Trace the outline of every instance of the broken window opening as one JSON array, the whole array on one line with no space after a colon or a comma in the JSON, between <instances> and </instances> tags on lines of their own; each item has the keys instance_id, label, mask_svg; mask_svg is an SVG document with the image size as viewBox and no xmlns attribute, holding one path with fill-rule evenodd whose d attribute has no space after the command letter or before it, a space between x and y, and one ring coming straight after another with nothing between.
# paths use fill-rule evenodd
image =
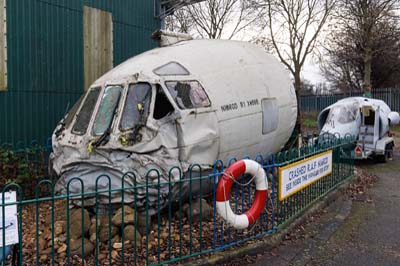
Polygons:
<instances>
[{"instance_id":1,"label":"broken window opening","mask_svg":"<svg viewBox=\"0 0 400 266\"><path fill-rule=\"evenodd\" d=\"M353 105L348 105L336 106L330 109L329 114L325 123L334 124L335 117L337 117L337 121L341 124L346 124L352 122L356 120L359 112L357 104L351 104Z\"/></svg>"},{"instance_id":2,"label":"broken window opening","mask_svg":"<svg viewBox=\"0 0 400 266\"><path fill-rule=\"evenodd\" d=\"M169 62L169 63L157 68L153 71L154 73L160 76L169 76L186 75L190 75L189 71L180 64L176 62Z\"/></svg>"},{"instance_id":3,"label":"broken window opening","mask_svg":"<svg viewBox=\"0 0 400 266\"><path fill-rule=\"evenodd\" d=\"M125 104L120 125L119 127L121 131L126 131L132 129L137 125L145 125L147 117L148 117L151 99L151 88L150 84L146 83L140 83L136 84L132 84L129 86L128 93Z\"/></svg>"},{"instance_id":4,"label":"broken window opening","mask_svg":"<svg viewBox=\"0 0 400 266\"><path fill-rule=\"evenodd\" d=\"M95 107L101 88L99 87L95 87L97 88L90 89L90 90L86 98L78 115L72 131L72 133L79 135L82 135L86 133L87 129Z\"/></svg>"},{"instance_id":5,"label":"broken window opening","mask_svg":"<svg viewBox=\"0 0 400 266\"><path fill-rule=\"evenodd\" d=\"M117 107L121 96L122 91L122 87L118 86L111 86L106 88L102 98L98 112L97 112L92 131L94 135L101 135L105 133L110 127L112 123L115 113Z\"/></svg>"},{"instance_id":6,"label":"broken window opening","mask_svg":"<svg viewBox=\"0 0 400 266\"><path fill-rule=\"evenodd\" d=\"M375 123L375 111L371 109L370 109L368 113L369 114L364 115L364 124L366 125L373 126Z\"/></svg>"},{"instance_id":7,"label":"broken window opening","mask_svg":"<svg viewBox=\"0 0 400 266\"><path fill-rule=\"evenodd\" d=\"M171 103L162 89L160 85L157 85L157 91L153 116L154 120L159 120L165 117L174 111L174 109Z\"/></svg>"},{"instance_id":8,"label":"broken window opening","mask_svg":"<svg viewBox=\"0 0 400 266\"><path fill-rule=\"evenodd\" d=\"M210 101L204 89L198 81L167 81L166 85L174 100L180 109L189 109L207 107L211 105Z\"/></svg>"}]
</instances>

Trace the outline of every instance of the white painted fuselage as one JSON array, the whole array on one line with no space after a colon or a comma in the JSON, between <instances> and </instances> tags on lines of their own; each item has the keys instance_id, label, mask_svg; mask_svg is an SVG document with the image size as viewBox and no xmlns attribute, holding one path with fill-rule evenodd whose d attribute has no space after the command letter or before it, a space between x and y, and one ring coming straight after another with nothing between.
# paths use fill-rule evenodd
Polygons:
<instances>
[{"instance_id":1,"label":"white painted fuselage","mask_svg":"<svg viewBox=\"0 0 400 266\"><path fill-rule=\"evenodd\" d=\"M275 153L283 147L291 135L296 122L297 110L296 96L289 73L278 60L253 44L243 42L215 40L193 40L182 42L166 47L151 50L128 60L111 70L95 81L79 104L57 128L53 137L53 146L52 163L54 171L66 181L73 177L79 177L88 182L106 171L119 187L122 174L133 171L139 178L136 182L143 184L148 170L155 168L167 179L169 169L174 166L179 166L185 173L193 163L209 169L218 158L226 163L229 158L235 157L239 159L248 156L253 159L257 154ZM89 104L93 105L87 113L88 118L85 125L80 124L85 118L82 111ZM131 120L137 122L130 125Z\"/></svg>"}]
</instances>

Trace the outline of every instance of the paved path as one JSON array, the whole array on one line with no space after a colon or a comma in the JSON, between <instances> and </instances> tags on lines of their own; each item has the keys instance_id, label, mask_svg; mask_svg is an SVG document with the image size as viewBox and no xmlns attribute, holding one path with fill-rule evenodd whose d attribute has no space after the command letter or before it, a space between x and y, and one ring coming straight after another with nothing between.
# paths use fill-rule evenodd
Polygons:
<instances>
[{"instance_id":1,"label":"paved path","mask_svg":"<svg viewBox=\"0 0 400 266\"><path fill-rule=\"evenodd\" d=\"M378 182L374 184L360 200L351 202L346 199L341 199L313 218L316 220L303 226L279 247L271 252L252 257L242 258L241 265L272 265L276 266L297 265L306 265L315 266L319 265L336 266L364 266L368 265L391 266L400 266L400 154L395 154L394 160L385 164L363 163L360 167L369 172L375 174L379 177ZM234 266L236 261L231 261Z\"/></svg>"},{"instance_id":2,"label":"paved path","mask_svg":"<svg viewBox=\"0 0 400 266\"><path fill-rule=\"evenodd\" d=\"M368 201L357 202L353 202L350 214L349 216L330 238L327 242L323 243L320 250L314 260L310 260L304 265L352 265L356 266L367 265L393 265L400 266L400 156L397 154L396 158L386 164L374 164L364 165L361 167L371 173L378 175L379 180L367 193L369 197Z\"/></svg>"}]
</instances>

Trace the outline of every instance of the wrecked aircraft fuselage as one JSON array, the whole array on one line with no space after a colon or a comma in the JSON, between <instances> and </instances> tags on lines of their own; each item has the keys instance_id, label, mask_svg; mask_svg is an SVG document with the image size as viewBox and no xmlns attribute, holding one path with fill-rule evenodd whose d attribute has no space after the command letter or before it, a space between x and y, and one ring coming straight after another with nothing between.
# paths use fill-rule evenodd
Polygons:
<instances>
[{"instance_id":1,"label":"wrecked aircraft fuselage","mask_svg":"<svg viewBox=\"0 0 400 266\"><path fill-rule=\"evenodd\" d=\"M97 190L108 189L110 177L112 189L148 184L148 195L145 187L125 191L124 202L133 202L136 195L136 206L142 210L147 201L150 214L157 212L157 203L164 207L169 197L176 199L184 195L172 184L170 192L168 184L156 185L170 181L177 181L181 176L178 170L169 173L170 168L176 166L185 174L192 164L199 164L204 171L211 168L217 158L226 161L231 157L254 156L259 153L276 152L281 149L290 136L295 124L297 111L296 97L289 74L277 60L252 44L240 42L215 40L198 40L181 42L168 47L155 49L134 57L111 70L96 81L70 111L57 127L53 135L53 152L51 156L51 167L60 178L56 187L57 191L65 192L68 184L70 193L80 193L82 183L70 180L75 177L82 179L85 191L96 191L96 179L103 174L109 176L98 179ZM115 203L122 202L121 194L113 193L111 201ZM203 192L212 185L203 183ZM108 204L108 197L97 199ZM187 190L188 182L184 182L183 189Z\"/></svg>"},{"instance_id":2,"label":"wrecked aircraft fuselage","mask_svg":"<svg viewBox=\"0 0 400 266\"><path fill-rule=\"evenodd\" d=\"M321 111L318 117L318 127L321 136L326 135L332 135L343 139L347 135L358 136L360 128L362 124L362 112L361 108L365 106L370 106L380 110L379 115L379 137L382 137L388 133L390 125L395 125L399 123L398 112L392 112L387 104L381 100L362 97L351 97L340 100Z\"/></svg>"},{"instance_id":3,"label":"wrecked aircraft fuselage","mask_svg":"<svg viewBox=\"0 0 400 266\"><path fill-rule=\"evenodd\" d=\"M321 111L318 117L318 126L320 133L318 141L322 141L330 140L334 138L343 138L351 136L357 139L356 154L355 158L361 159L378 156L385 156L394 148L394 141L389 132L390 126L399 124L400 120L399 113L391 111L388 105L381 100L361 97L350 97L338 101Z\"/></svg>"}]
</instances>

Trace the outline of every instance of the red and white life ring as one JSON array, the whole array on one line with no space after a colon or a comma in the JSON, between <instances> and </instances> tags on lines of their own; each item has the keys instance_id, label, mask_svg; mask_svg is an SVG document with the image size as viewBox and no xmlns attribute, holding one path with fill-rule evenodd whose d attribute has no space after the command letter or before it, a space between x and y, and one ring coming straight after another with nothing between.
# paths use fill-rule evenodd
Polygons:
<instances>
[{"instance_id":1,"label":"red and white life ring","mask_svg":"<svg viewBox=\"0 0 400 266\"><path fill-rule=\"evenodd\" d=\"M222 177L219 181L216 193L216 205L218 213L231 225L235 228L240 229L245 229L254 223L258 218L265 206L268 193L268 183L265 172L260 164L252 160L242 160L235 163L229 167L224 173ZM229 203L229 197L232 186L237 178L244 174L248 174L254 177L256 185L256 191L254 201L251 207L244 214L238 215L233 212Z\"/></svg>"}]
</instances>

